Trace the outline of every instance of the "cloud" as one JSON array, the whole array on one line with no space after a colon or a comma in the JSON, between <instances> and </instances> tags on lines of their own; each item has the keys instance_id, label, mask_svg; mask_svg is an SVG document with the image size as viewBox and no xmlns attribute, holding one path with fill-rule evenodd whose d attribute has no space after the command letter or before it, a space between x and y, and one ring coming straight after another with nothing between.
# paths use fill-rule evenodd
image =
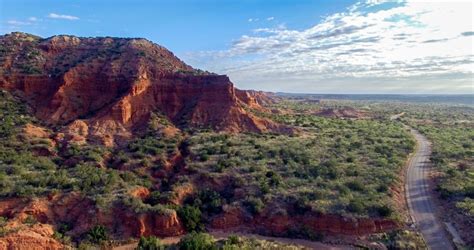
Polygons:
<instances>
[{"instance_id":1,"label":"cloud","mask_svg":"<svg viewBox=\"0 0 474 250\"><path fill-rule=\"evenodd\" d=\"M35 17L29 17L28 20L32 22L40 21L39 20L39 19Z\"/></svg>"},{"instance_id":2,"label":"cloud","mask_svg":"<svg viewBox=\"0 0 474 250\"><path fill-rule=\"evenodd\" d=\"M250 18L249 17L248 22L258 22L259 20L259 18Z\"/></svg>"},{"instance_id":3,"label":"cloud","mask_svg":"<svg viewBox=\"0 0 474 250\"><path fill-rule=\"evenodd\" d=\"M461 35L464 36L474 36L474 32L472 31L468 31L470 32L462 32Z\"/></svg>"},{"instance_id":4,"label":"cloud","mask_svg":"<svg viewBox=\"0 0 474 250\"><path fill-rule=\"evenodd\" d=\"M434 39L423 41L423 43L430 43L445 42L451 40L447 38L442 38L444 39Z\"/></svg>"},{"instance_id":5,"label":"cloud","mask_svg":"<svg viewBox=\"0 0 474 250\"><path fill-rule=\"evenodd\" d=\"M52 13L51 13L47 16L48 18L57 19L74 20L79 20L79 17L68 15Z\"/></svg>"},{"instance_id":6,"label":"cloud","mask_svg":"<svg viewBox=\"0 0 474 250\"><path fill-rule=\"evenodd\" d=\"M332 14L307 29L298 30L285 27L271 27L254 29L252 34L244 35L232 42L228 49L219 51L211 51L189 54L186 59L198 66L219 73L228 74L240 88L260 88L273 91L316 92L330 90L333 83L333 91L400 92L414 93L428 90L426 82L434 85L428 89L446 92L452 91L472 91L472 81L474 74L473 30L471 22L472 12L472 4L468 2L447 3L442 1L426 2L409 0L388 3L375 1L360 2L348 7L346 11Z\"/></svg>"},{"instance_id":7,"label":"cloud","mask_svg":"<svg viewBox=\"0 0 474 250\"><path fill-rule=\"evenodd\" d=\"M275 19L274 17L270 17L266 18L267 21L271 21Z\"/></svg>"},{"instance_id":8,"label":"cloud","mask_svg":"<svg viewBox=\"0 0 474 250\"><path fill-rule=\"evenodd\" d=\"M30 25L33 23L24 21L13 20L9 20L8 19L7 24L14 26L23 26Z\"/></svg>"}]
</instances>

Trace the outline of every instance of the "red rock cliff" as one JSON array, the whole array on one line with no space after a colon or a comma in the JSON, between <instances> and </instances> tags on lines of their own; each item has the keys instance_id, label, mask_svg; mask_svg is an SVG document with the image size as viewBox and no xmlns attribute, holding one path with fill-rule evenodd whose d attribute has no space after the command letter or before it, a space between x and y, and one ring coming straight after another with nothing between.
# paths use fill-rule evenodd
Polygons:
<instances>
[{"instance_id":1,"label":"red rock cliff","mask_svg":"<svg viewBox=\"0 0 474 250\"><path fill-rule=\"evenodd\" d=\"M247 97L253 98L234 88L227 76L217 75L194 69L181 61L168 50L145 39L99 38L82 38L71 36L56 36L44 39L23 33L14 33L0 36L0 42L3 46L0 55L0 88L20 92L32 107L37 117L51 124L67 125L77 120L83 120L87 126L89 140L96 138L107 144L112 144L121 138L128 138L133 131L145 124L151 112L160 112L167 116L175 125L212 127L216 129L234 132L245 131L263 132L269 130L282 130L282 127L267 120L255 117L244 110L245 105L259 105L249 101Z\"/></svg>"}]
</instances>

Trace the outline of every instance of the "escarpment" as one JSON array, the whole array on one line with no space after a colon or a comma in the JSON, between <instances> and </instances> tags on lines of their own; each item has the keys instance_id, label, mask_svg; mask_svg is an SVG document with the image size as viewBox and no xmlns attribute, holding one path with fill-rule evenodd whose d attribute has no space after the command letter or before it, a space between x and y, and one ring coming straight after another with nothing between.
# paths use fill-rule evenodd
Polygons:
<instances>
[{"instance_id":1,"label":"escarpment","mask_svg":"<svg viewBox=\"0 0 474 250\"><path fill-rule=\"evenodd\" d=\"M99 141L107 145L113 145L130 136L147 122L152 112L163 113L176 127L209 127L219 130L233 132L249 131L253 132L284 131L285 128L268 120L256 117L245 110L248 105L252 108L261 105L253 99L254 94L235 89L228 77L194 69L180 60L168 50L145 39L105 38L82 38L71 36L56 36L45 39L22 33L12 33L0 37L2 47L0 53L0 87L18 93L28 102L39 119L51 125L74 125L77 120L84 123L87 131L86 139Z\"/></svg>"}]
</instances>

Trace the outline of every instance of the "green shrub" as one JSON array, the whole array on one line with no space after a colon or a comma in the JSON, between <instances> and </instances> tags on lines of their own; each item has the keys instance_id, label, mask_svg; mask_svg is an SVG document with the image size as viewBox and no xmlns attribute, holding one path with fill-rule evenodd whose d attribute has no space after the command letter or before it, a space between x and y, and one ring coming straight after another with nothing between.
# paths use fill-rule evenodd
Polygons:
<instances>
[{"instance_id":1,"label":"green shrub","mask_svg":"<svg viewBox=\"0 0 474 250\"><path fill-rule=\"evenodd\" d=\"M7 219L4 217L0 217L0 237L2 237L6 234L8 233L8 229L5 227L7 223Z\"/></svg>"},{"instance_id":2,"label":"green shrub","mask_svg":"<svg viewBox=\"0 0 474 250\"><path fill-rule=\"evenodd\" d=\"M28 215L23 221L23 223L29 225L33 225L37 223L38 223L37 219L31 215Z\"/></svg>"},{"instance_id":3,"label":"green shrub","mask_svg":"<svg viewBox=\"0 0 474 250\"><path fill-rule=\"evenodd\" d=\"M212 214L219 213L220 211L221 213L223 201L224 202L219 193L213 190L208 189L204 189L204 190L199 191L198 196L196 199L194 199L193 205L199 207L202 212L206 212Z\"/></svg>"},{"instance_id":4,"label":"green shrub","mask_svg":"<svg viewBox=\"0 0 474 250\"><path fill-rule=\"evenodd\" d=\"M351 212L359 214L363 213L365 208L364 204L359 200L352 200L347 207L347 209Z\"/></svg>"},{"instance_id":5,"label":"green shrub","mask_svg":"<svg viewBox=\"0 0 474 250\"><path fill-rule=\"evenodd\" d=\"M357 180L353 180L353 181L348 182L347 181L346 186L349 188L354 191L363 191L365 190L365 186L364 185L361 181Z\"/></svg>"},{"instance_id":6,"label":"green shrub","mask_svg":"<svg viewBox=\"0 0 474 250\"><path fill-rule=\"evenodd\" d=\"M254 197L248 197L244 203L249 210L253 215L257 215L258 214L263 210L265 206L261 199Z\"/></svg>"},{"instance_id":7,"label":"green shrub","mask_svg":"<svg viewBox=\"0 0 474 250\"><path fill-rule=\"evenodd\" d=\"M236 245L240 243L240 238L238 236L234 235L230 235L227 240L227 243L232 245Z\"/></svg>"},{"instance_id":8,"label":"green shrub","mask_svg":"<svg viewBox=\"0 0 474 250\"><path fill-rule=\"evenodd\" d=\"M143 235L140 239L137 247L136 250L164 250L165 248L165 247L160 241L157 237L153 236L143 237Z\"/></svg>"},{"instance_id":9,"label":"green shrub","mask_svg":"<svg viewBox=\"0 0 474 250\"><path fill-rule=\"evenodd\" d=\"M215 246L214 242L214 238L210 235L205 233L197 233L193 232L183 237L178 244L179 248L179 249L184 250L215 250L219 249Z\"/></svg>"},{"instance_id":10,"label":"green shrub","mask_svg":"<svg viewBox=\"0 0 474 250\"><path fill-rule=\"evenodd\" d=\"M97 225L92 228L86 233L86 239L91 242L94 243L99 244L103 242L108 240L107 230L104 226L100 225Z\"/></svg>"},{"instance_id":11,"label":"green shrub","mask_svg":"<svg viewBox=\"0 0 474 250\"><path fill-rule=\"evenodd\" d=\"M393 212L393 210L391 208L386 205L381 205L383 206L378 206L376 209L378 214L383 217L389 217Z\"/></svg>"},{"instance_id":12,"label":"green shrub","mask_svg":"<svg viewBox=\"0 0 474 250\"><path fill-rule=\"evenodd\" d=\"M153 206L159 204L161 200L162 197L160 192L158 191L154 191L150 193L150 194L147 198L145 202Z\"/></svg>"},{"instance_id":13,"label":"green shrub","mask_svg":"<svg viewBox=\"0 0 474 250\"><path fill-rule=\"evenodd\" d=\"M188 205L184 205L178 209L178 214L180 218L181 218L186 229L187 230L191 232L192 231L201 231L205 228L202 222L202 217L201 212L198 207Z\"/></svg>"}]
</instances>

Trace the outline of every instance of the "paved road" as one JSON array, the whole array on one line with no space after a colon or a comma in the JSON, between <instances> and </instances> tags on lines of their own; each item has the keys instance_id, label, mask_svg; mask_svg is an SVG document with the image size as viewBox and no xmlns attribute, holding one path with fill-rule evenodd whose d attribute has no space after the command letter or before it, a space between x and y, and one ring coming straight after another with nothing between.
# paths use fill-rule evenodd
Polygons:
<instances>
[{"instance_id":1,"label":"paved road","mask_svg":"<svg viewBox=\"0 0 474 250\"><path fill-rule=\"evenodd\" d=\"M431 146L429 141L417 131L410 128L412 134L415 138L417 142L417 147L415 152L408 163L407 176L407 197L410 213L414 221L421 232L429 248L435 250L445 250L454 249L451 240L449 239L441 221L435 216L436 212L436 209L430 189L428 180L429 169L431 165L429 162L429 158L431 154Z\"/></svg>"}]
</instances>

